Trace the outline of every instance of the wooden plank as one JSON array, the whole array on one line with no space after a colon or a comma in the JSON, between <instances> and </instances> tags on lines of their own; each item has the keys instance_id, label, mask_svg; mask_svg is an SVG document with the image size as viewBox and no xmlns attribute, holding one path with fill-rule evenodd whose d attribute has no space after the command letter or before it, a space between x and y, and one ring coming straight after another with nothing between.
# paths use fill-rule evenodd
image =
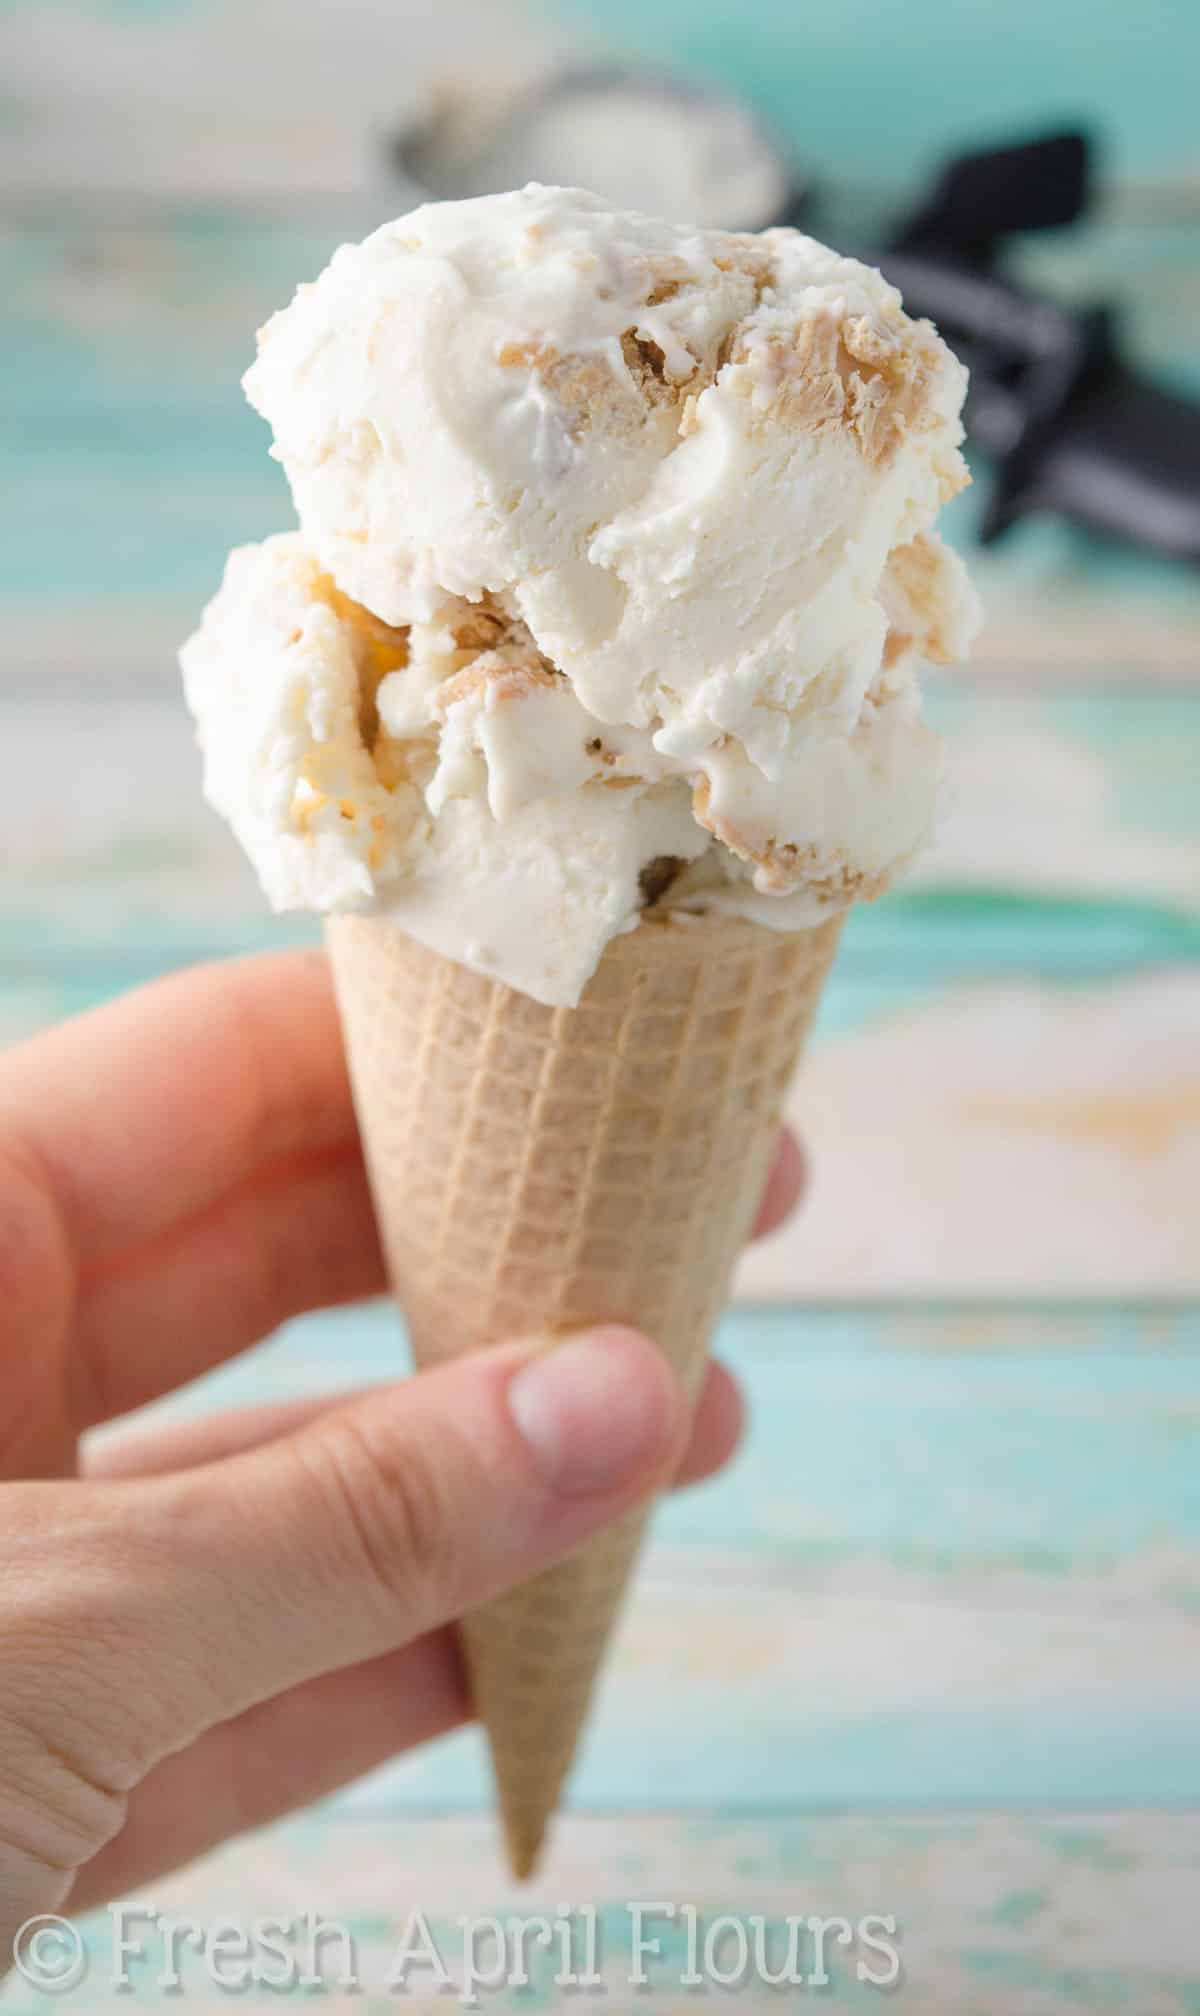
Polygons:
<instances>
[{"instance_id":1,"label":"wooden plank","mask_svg":"<svg viewBox=\"0 0 1200 2016\"><path fill-rule=\"evenodd\" d=\"M989 683L933 681L929 713L946 738L949 775L938 843L896 895L855 915L850 945L855 962L964 976L976 971L1038 970L1083 976L1196 954L1200 906L1200 802L1194 788L1195 751L1200 744L1200 694L1126 691L1060 695L1004 691ZM38 910L53 933L71 919L81 890L106 889L108 945L137 913L145 877L170 862L174 914L241 924L263 910L238 851L199 797L199 759L172 663L158 666L155 698L107 691L103 672L80 665L72 695L41 697L9 687L0 699L0 737L12 783L0 808L0 852L38 886ZM56 792L54 821L44 818L52 768L54 779L72 778L70 793ZM20 917L27 901L18 884L4 893L4 916Z\"/></svg>"},{"instance_id":2,"label":"wooden plank","mask_svg":"<svg viewBox=\"0 0 1200 2016\"><path fill-rule=\"evenodd\" d=\"M934 711L948 734L952 798L940 844L909 888L854 917L792 1111L810 1146L817 1179L805 1217L746 1266L741 1290L752 1297L910 1295L1188 1296L1200 1292L1200 1257L1181 1200L1200 1188L1200 810L1192 782L1200 741L1200 696L1185 694L1007 695L988 685L939 694ZM0 703L0 735L12 784L0 809L0 852L11 870L0 914L0 1032L11 1038L180 962L256 945L313 938L313 918L270 919L240 850L199 798L199 766L181 702Z\"/></svg>"},{"instance_id":3,"label":"wooden plank","mask_svg":"<svg viewBox=\"0 0 1200 2016\"><path fill-rule=\"evenodd\" d=\"M649 9L639 0L559 0L554 12L592 32L600 25L610 46L648 61L666 63L749 95L780 132L791 137L822 182L868 178L891 190L972 142L1060 128L1071 116L1092 121L1106 144L1107 159L1123 177L1166 176L1194 179L1194 111L1189 87L1162 63L1153 43L1119 8L1062 0L1049 19L1035 0L1013 0L1002 37L988 8L964 7L952 15L926 0L902 9L881 8L872 0L848 0L818 24L791 0L762 0L749 35L740 0L712 0L701 10L690 0L663 0ZM1185 71L1195 71L1195 21L1169 0L1151 18L1177 41Z\"/></svg>"},{"instance_id":4,"label":"wooden plank","mask_svg":"<svg viewBox=\"0 0 1200 2016\"><path fill-rule=\"evenodd\" d=\"M1191 967L1118 984L1060 987L1035 982L913 988L906 1002L898 980L859 979L850 966L832 982L825 1013L826 1037L816 1041L790 1104L813 1170L809 1200L793 1224L746 1258L737 1291L748 1300L903 1298L1188 1298L1200 1294L1200 1265L1187 1204L1200 1182L1200 1089L1196 1061L1200 976ZM24 926L18 944L0 944L0 1038L12 1040L190 956L313 937L314 925L269 934L254 922L240 936L223 920L210 939L182 939L168 952L170 866L149 881L144 931L110 953L63 959L59 934L39 940ZM81 901L80 931L95 922Z\"/></svg>"},{"instance_id":5,"label":"wooden plank","mask_svg":"<svg viewBox=\"0 0 1200 2016\"><path fill-rule=\"evenodd\" d=\"M0 128L0 178L9 192L54 188L104 194L151 189L219 196L226 192L298 196L360 192L371 171L375 136L412 104L418 85L446 75L494 76L508 66L521 66L548 44L517 8L486 0L456 0L436 8L410 5L381 9L375 0L308 0L302 20L286 0L168 0L129 8L80 1L48 9L26 0L0 11L0 62L11 112Z\"/></svg>"},{"instance_id":6,"label":"wooden plank","mask_svg":"<svg viewBox=\"0 0 1200 2016\"><path fill-rule=\"evenodd\" d=\"M907 1006L882 1007L870 1025L816 1049L792 1096L789 1109L810 1150L815 1177L807 1213L746 1267L743 1291L764 1296L807 1291L832 1294L959 1295L1189 1296L1200 1292L1200 1264L1190 1203L1200 1192L1200 971L1193 965L1087 987L1051 987L1039 982L962 983Z\"/></svg>"},{"instance_id":7,"label":"wooden plank","mask_svg":"<svg viewBox=\"0 0 1200 2016\"><path fill-rule=\"evenodd\" d=\"M723 1816L576 1818L560 1822L545 1875L514 1887L499 1869L494 1828L486 1817L346 1822L328 1814L279 1827L152 1887L146 1897L161 1918L138 1927L147 1948L123 1993L113 1987L113 1924L99 1913L84 1923L92 1970L84 1994L96 2016L155 1999L168 1953L163 1918L189 1918L204 1927L313 1913L326 1927L328 1984L319 2006L340 2016L380 2016L397 2006L434 2011L460 2006L470 1940L486 1965L484 1918L552 1920L553 1944L540 1952L529 1934L528 1986L482 1992L480 2007L564 2009L598 1998L604 2008L676 2013L723 2000L764 2016L782 2006L896 2007L938 2016L1193 2016L1200 1999L1192 1910L1200 1859L1200 1820L1195 1816L1101 1816L1063 1812L1041 1819L971 1816L733 1819ZM744 1920L750 1943L751 1973L733 1995L704 1980L706 1937L725 1914ZM405 1995L386 1987L412 1914L421 1912L452 1979L448 1991L436 1994L430 1972L411 1971ZM587 1906L596 1914L598 1988L556 1987L563 1963L557 1919L566 1916L581 1961ZM230 2005L210 1979L202 1954L184 1951L177 1994L208 2016ZM768 1963L777 1970L786 1964L789 1920L798 1920L797 1986L771 1989L755 1976L755 1917ZM848 1919L849 1944L826 1934L826 1964L819 1964L811 1919ZM872 1934L898 1950L901 1978L884 1990L858 1974L887 1976L893 1968L866 1940ZM16 1981L5 1996L14 2016L35 2016L46 2004ZM699 1984L688 1987L688 1906L697 1915ZM737 1958L727 1927L724 1946L709 1949L720 1970ZM508 1971L519 1982L515 1928L505 1932ZM635 1912L655 1901L675 1907L675 1920ZM288 1946L305 1965L304 1940L298 1928ZM639 1931L660 1941L657 1954L640 1950ZM894 1918L894 1931L863 1920Z\"/></svg>"},{"instance_id":8,"label":"wooden plank","mask_svg":"<svg viewBox=\"0 0 1200 2016\"><path fill-rule=\"evenodd\" d=\"M741 1809L1200 1803L1200 1735L1194 1713L1200 1651L1200 1311L941 1309L916 1314L863 1309L738 1311L722 1326L717 1349L739 1370L749 1396L751 1432L746 1453L722 1480L664 1505L607 1673L573 1794L585 1811L725 1805ZM379 1306L305 1319L263 1350L159 1408L160 1417L396 1377L404 1356L394 1312ZM486 1768L471 1732L379 1776L350 1796L355 1810L470 1809L486 1797ZM723 1735L736 1700L736 1734Z\"/></svg>"},{"instance_id":9,"label":"wooden plank","mask_svg":"<svg viewBox=\"0 0 1200 2016\"><path fill-rule=\"evenodd\" d=\"M1200 808L1193 769L1200 738L1200 715L1188 695L1171 696L1139 689L1061 694L946 678L930 681L930 717L946 738L948 774L939 842L919 868L915 886L1119 899L1200 915Z\"/></svg>"},{"instance_id":10,"label":"wooden plank","mask_svg":"<svg viewBox=\"0 0 1200 2016\"><path fill-rule=\"evenodd\" d=\"M890 189L967 136L1061 123L1064 106L1082 106L1110 140L1113 163L1122 176L1189 175L1194 165L1191 95L1197 50L1190 13L1170 4L1154 15L1158 34L1139 34L1119 11L1066 0L1048 17L1035 0L1013 0L1007 36L998 42L985 15L965 9L950 30L935 0L919 0L900 17L879 19L871 0L855 0L839 12L835 29L814 30L786 0L762 0L751 38L734 0L696 10L689 0L667 0L651 11L631 0L566 0L532 11L468 0L380 9L372 0L308 0L301 25L285 0L157 0L157 5L43 5L27 0L0 13L0 58L13 111L1 132L0 172L6 185L114 190L151 183L204 191L353 189L363 176L364 136L405 102L432 67L477 82L574 31L573 44L700 71L749 94L826 178L873 179ZM1160 61L1169 35L1173 62Z\"/></svg>"},{"instance_id":11,"label":"wooden plank","mask_svg":"<svg viewBox=\"0 0 1200 2016\"><path fill-rule=\"evenodd\" d=\"M6 649L15 677L71 682L84 661L149 687L217 580L228 546L290 522L285 485L264 452L266 431L244 405L237 382L252 356L255 327L321 267L340 238L361 235L379 217L379 202L364 188L361 200L272 213L243 205L169 204L151 215L120 208L87 217L63 202L0 227L0 280L6 299L5 361L16 391L3 416L0 450L12 476L0 497L0 595L7 604ZM976 661L995 679L1196 680L1200 632L1200 585L1192 572L1135 550L1101 544L1069 527L1039 520L1023 526L998 549L972 558L990 615ZM1082 235L1067 259L1067 284L1077 292L1104 292L1105 275L1132 321L1131 343L1149 360L1176 376L1191 369L1200 287L1200 217L1188 211L1155 222L1118 212ZM952 508L950 529L968 546L986 494L986 482Z\"/></svg>"}]
</instances>

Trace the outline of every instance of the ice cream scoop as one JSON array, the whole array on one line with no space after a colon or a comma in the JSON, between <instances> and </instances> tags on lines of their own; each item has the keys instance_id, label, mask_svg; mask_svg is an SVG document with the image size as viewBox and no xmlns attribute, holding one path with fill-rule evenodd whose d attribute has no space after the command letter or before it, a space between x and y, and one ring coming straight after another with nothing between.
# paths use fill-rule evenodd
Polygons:
<instances>
[{"instance_id":1,"label":"ice cream scoop","mask_svg":"<svg viewBox=\"0 0 1200 2016\"><path fill-rule=\"evenodd\" d=\"M384 911L422 942L549 1004L573 1005L611 937L636 924L648 900L682 912L729 909L786 930L812 925L882 888L926 838L936 804L940 751L921 718L916 667L963 654L976 618L963 566L930 529L940 504L965 482L959 417L966 377L929 324L912 322L880 275L788 229L754 235L694 230L612 210L587 193L531 185L518 193L426 206L339 253L266 327L245 387L273 428L302 529L232 555L223 587L182 657L189 700L201 726L208 794L236 827L275 905Z\"/></svg>"},{"instance_id":2,"label":"ice cream scoop","mask_svg":"<svg viewBox=\"0 0 1200 2016\"><path fill-rule=\"evenodd\" d=\"M382 161L394 193L404 193L407 203L478 195L520 186L532 179L595 189L615 208L637 209L643 200L646 160L654 162L654 201L659 214L701 224L748 231L796 219L808 189L787 145L735 93L644 66L588 61L542 66L523 74L456 77L410 108L401 126L386 139Z\"/></svg>"}]
</instances>

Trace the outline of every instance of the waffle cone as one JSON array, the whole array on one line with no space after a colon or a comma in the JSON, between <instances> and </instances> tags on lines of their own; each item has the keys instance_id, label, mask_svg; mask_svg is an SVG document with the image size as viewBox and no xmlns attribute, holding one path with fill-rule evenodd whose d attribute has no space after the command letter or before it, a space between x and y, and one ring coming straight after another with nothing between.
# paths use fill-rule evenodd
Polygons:
<instances>
[{"instance_id":1,"label":"waffle cone","mask_svg":"<svg viewBox=\"0 0 1200 2016\"><path fill-rule=\"evenodd\" d=\"M424 948L382 918L331 918L329 941L358 1114L392 1283L421 1368L509 1337L558 1332L602 1321L630 1322L655 1338L695 1394L735 1260L753 1221L771 1158L778 1113L836 947L839 923L787 936L739 919L650 919L610 944L577 1009L553 1009ZM590 1695L646 1523L640 1512L516 1590L473 1613L461 1627L474 1703L488 1733L510 1859L518 1876L531 1872L584 1723Z\"/></svg>"}]
</instances>

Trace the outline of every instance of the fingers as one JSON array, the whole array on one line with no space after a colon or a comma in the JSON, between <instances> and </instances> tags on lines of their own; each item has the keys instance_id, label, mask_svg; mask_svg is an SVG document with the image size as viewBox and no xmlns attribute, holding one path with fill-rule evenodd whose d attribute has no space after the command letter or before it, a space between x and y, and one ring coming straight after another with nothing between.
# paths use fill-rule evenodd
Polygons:
<instances>
[{"instance_id":1,"label":"fingers","mask_svg":"<svg viewBox=\"0 0 1200 2016\"><path fill-rule=\"evenodd\" d=\"M162 1428L119 1433L101 1438L84 1450L84 1474L95 1479L145 1478L223 1460L293 1433L325 1414L366 1398L371 1391L386 1393L391 1387L379 1387L354 1394L322 1395L199 1417ZM725 1465L734 1452L743 1431L744 1406L736 1382L724 1366L714 1361L709 1365L692 1420L690 1440L672 1482L678 1487L700 1482Z\"/></svg>"},{"instance_id":2,"label":"fingers","mask_svg":"<svg viewBox=\"0 0 1200 2016\"><path fill-rule=\"evenodd\" d=\"M29 1042L0 1059L0 1223L15 1206L36 1235L13 1252L0 1239L0 1292L11 1307L54 1300L39 1333L64 1343L71 1320L70 1396L79 1426L162 1392L235 1351L294 1310L377 1289L382 1283L327 962L315 951L233 961L175 976ZM327 1221L320 1207L340 1153L346 1160L347 1192ZM328 1232L298 1253L295 1228L311 1217Z\"/></svg>"},{"instance_id":3,"label":"fingers","mask_svg":"<svg viewBox=\"0 0 1200 2016\"><path fill-rule=\"evenodd\" d=\"M141 1405L229 1360L298 1313L379 1293L385 1286L384 1266L361 1153L355 1144L289 1161L235 1190L212 1207L164 1233L148 1247L89 1272L75 1322L77 1412L81 1426L91 1426Z\"/></svg>"},{"instance_id":4,"label":"fingers","mask_svg":"<svg viewBox=\"0 0 1200 2016\"><path fill-rule=\"evenodd\" d=\"M74 1307L72 1389L81 1428L130 1409L223 1362L297 1312L380 1291L384 1274L361 1161L327 961L318 952L296 952L227 962L173 977L23 1045L0 1061L0 1180L8 1203L16 1184L39 1237L13 1254L0 1248L0 1284L10 1306L53 1291L64 1311ZM755 1231L773 1230L798 1194L797 1159L785 1138ZM53 1253L52 1270L36 1256Z\"/></svg>"},{"instance_id":5,"label":"fingers","mask_svg":"<svg viewBox=\"0 0 1200 2016\"><path fill-rule=\"evenodd\" d=\"M69 1900L74 1911L89 1910L207 1852L222 1841L322 1798L403 1751L445 1733L469 1717L469 1705L453 1634L442 1629L375 1659L308 1681L216 1726L188 1748L166 1757L132 1793L121 1832L79 1874ZM89 1452L88 1474L116 1479L218 1460L294 1433L340 1403L316 1397L182 1424L172 1430L123 1436ZM674 1475L678 1486L697 1482L727 1461L742 1430L742 1406L736 1384L724 1366L712 1364L696 1407L689 1446Z\"/></svg>"},{"instance_id":6,"label":"fingers","mask_svg":"<svg viewBox=\"0 0 1200 2016\"><path fill-rule=\"evenodd\" d=\"M225 1460L293 1433L322 1414L390 1390L390 1384L360 1388L356 1392L316 1395L200 1416L159 1427L118 1430L91 1439L82 1447L82 1471L88 1478L109 1480L147 1478Z\"/></svg>"},{"instance_id":7,"label":"fingers","mask_svg":"<svg viewBox=\"0 0 1200 2016\"><path fill-rule=\"evenodd\" d=\"M142 1243L212 1204L265 1165L283 1157L348 1144L355 1136L351 1100L327 962L320 952L298 951L229 961L174 975L33 1039L0 1059L0 1133L15 1140L51 1187L78 1262L86 1263Z\"/></svg>"},{"instance_id":8,"label":"fingers","mask_svg":"<svg viewBox=\"0 0 1200 2016\"><path fill-rule=\"evenodd\" d=\"M75 1322L76 1400L79 1425L85 1428L133 1409L227 1361L297 1314L378 1293L386 1286L383 1261L361 1153L356 1140L339 1148L283 1160L133 1251L94 1264L85 1273ZM783 1131L753 1236L774 1231L793 1209L803 1186L804 1160L792 1136Z\"/></svg>"},{"instance_id":9,"label":"fingers","mask_svg":"<svg viewBox=\"0 0 1200 2016\"><path fill-rule=\"evenodd\" d=\"M404 1751L445 1733L467 1719L468 1700L453 1633L444 1629L366 1663L310 1681L215 1728L188 1749L165 1759L133 1793L122 1831L79 1873L69 1899L72 1912L89 1910L199 1856L234 1835L265 1824L329 1794Z\"/></svg>"},{"instance_id":10,"label":"fingers","mask_svg":"<svg viewBox=\"0 0 1200 2016\"><path fill-rule=\"evenodd\" d=\"M736 1450L744 1429L745 1409L738 1383L720 1361L711 1361L692 1419L689 1443L672 1481L675 1487L686 1487L705 1480L724 1467Z\"/></svg>"},{"instance_id":11,"label":"fingers","mask_svg":"<svg viewBox=\"0 0 1200 2016\"><path fill-rule=\"evenodd\" d=\"M806 1187L807 1169L802 1149L793 1134L785 1127L780 1132L775 1156L751 1236L757 1238L768 1236L782 1225L795 1209Z\"/></svg>"},{"instance_id":12,"label":"fingers","mask_svg":"<svg viewBox=\"0 0 1200 2016\"><path fill-rule=\"evenodd\" d=\"M20 1597L0 1648L0 1716L7 1687L20 1686L23 1729L60 1759L63 1728L72 1730L72 1772L84 1788L105 1790L100 1819L163 1758L265 1699L396 1649L549 1564L647 1496L679 1466L688 1413L682 1389L659 1352L634 1332L611 1327L541 1346L481 1352L329 1412L265 1446L204 1468L123 1483L10 1487L25 1522L24 1548L9 1523L4 1564ZM38 1853L79 1866L104 1843L85 1841L98 1809L90 1797L67 1838Z\"/></svg>"}]
</instances>

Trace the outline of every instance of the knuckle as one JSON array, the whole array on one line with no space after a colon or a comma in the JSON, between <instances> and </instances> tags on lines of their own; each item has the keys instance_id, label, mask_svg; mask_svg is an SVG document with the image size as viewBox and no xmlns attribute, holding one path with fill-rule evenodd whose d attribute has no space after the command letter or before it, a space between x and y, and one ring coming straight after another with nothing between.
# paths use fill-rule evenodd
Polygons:
<instances>
[{"instance_id":1,"label":"knuckle","mask_svg":"<svg viewBox=\"0 0 1200 2016\"><path fill-rule=\"evenodd\" d=\"M12 1138L0 1137L0 1280L6 1327L15 1339L19 1334L36 1339L39 1351L46 1352L61 1342L72 1317L76 1288L75 1269L68 1232L52 1176L33 1149Z\"/></svg>"},{"instance_id":2,"label":"knuckle","mask_svg":"<svg viewBox=\"0 0 1200 2016\"><path fill-rule=\"evenodd\" d=\"M435 1465L424 1450L410 1442L398 1443L373 1430L358 1413L348 1413L323 1424L312 1442L311 1460L315 1461L324 1490L334 1500L340 1532L360 1565L391 1609L399 1602L413 1614L418 1626L423 1616L441 1608L457 1582L453 1523Z\"/></svg>"},{"instance_id":3,"label":"knuckle","mask_svg":"<svg viewBox=\"0 0 1200 2016\"><path fill-rule=\"evenodd\" d=\"M86 1720L59 1713L53 1718L46 1711L49 1688L27 1684L18 1698L7 1700L0 1711L0 1845L9 1853L56 1874L74 1871L91 1859L121 1831L128 1813L128 1792L100 1763L93 1732Z\"/></svg>"},{"instance_id":4,"label":"knuckle","mask_svg":"<svg viewBox=\"0 0 1200 2016\"><path fill-rule=\"evenodd\" d=\"M78 1798L99 1826L173 1743L176 1721L165 1680L161 1629L143 1597L152 1564L139 1539L137 1514L107 1490L71 1485L68 1496L47 1498L44 1487L6 1487L7 1510L0 1561L0 1584L8 1579L13 1593L5 1605L0 1646L0 1769L15 1755L37 1761L45 1783Z\"/></svg>"}]
</instances>

